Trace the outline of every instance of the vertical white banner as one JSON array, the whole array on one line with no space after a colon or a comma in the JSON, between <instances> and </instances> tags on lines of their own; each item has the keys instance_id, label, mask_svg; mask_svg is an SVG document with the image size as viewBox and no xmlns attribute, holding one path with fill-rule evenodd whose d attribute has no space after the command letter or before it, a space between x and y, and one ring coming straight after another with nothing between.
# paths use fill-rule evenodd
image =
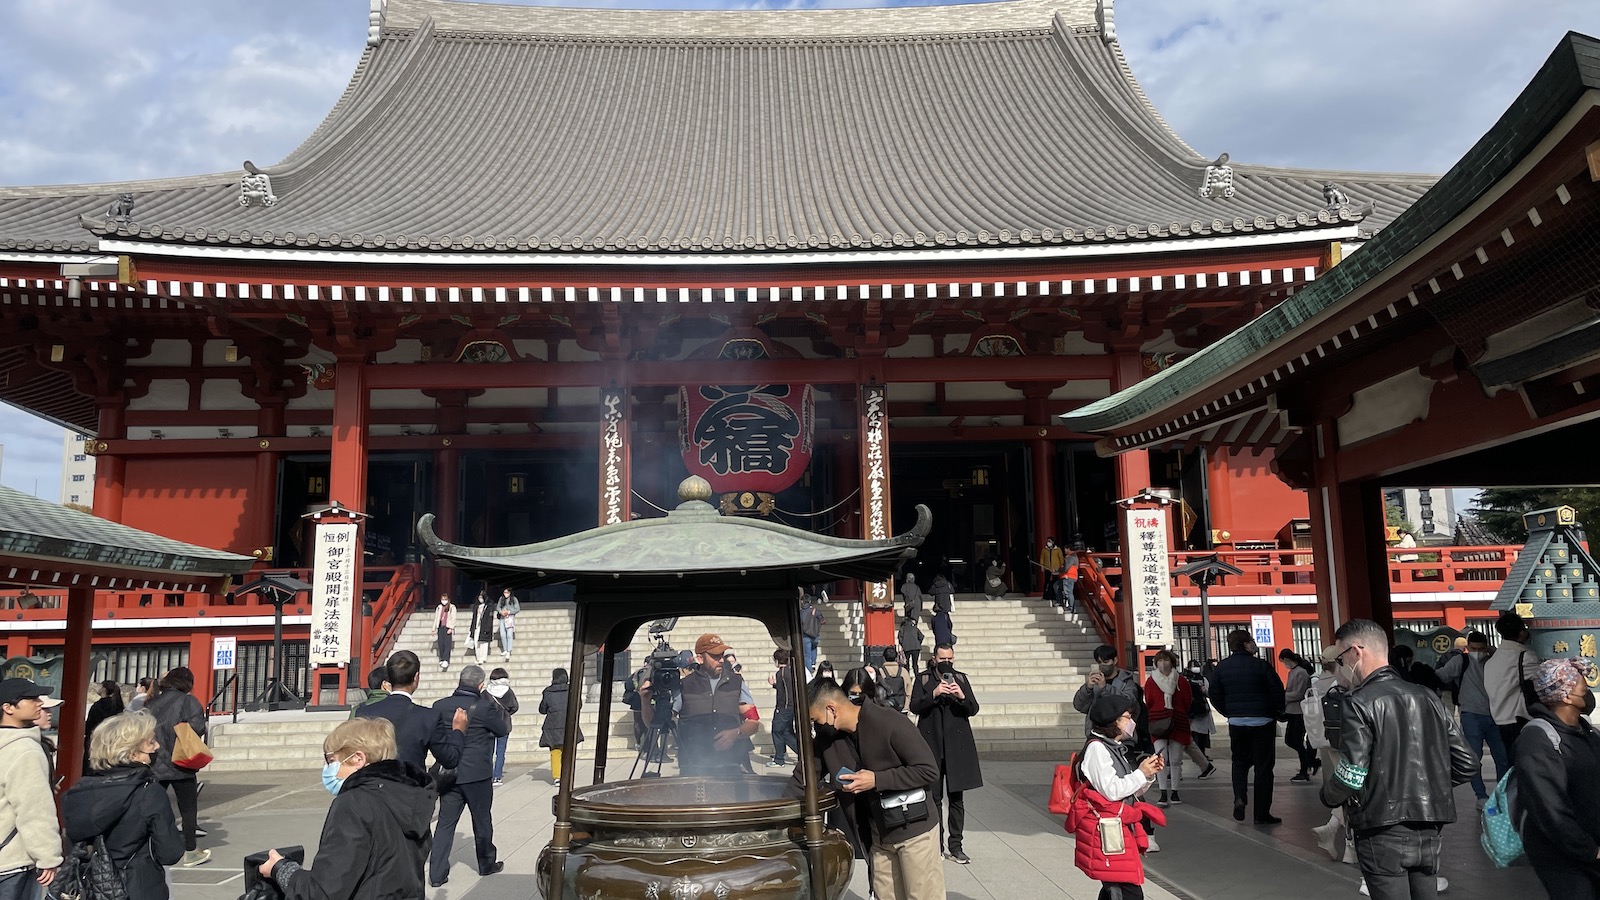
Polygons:
<instances>
[{"instance_id":1,"label":"vertical white banner","mask_svg":"<svg viewBox=\"0 0 1600 900\"><path fill-rule=\"evenodd\" d=\"M1130 568L1125 576L1124 601L1132 603L1133 643L1139 647L1171 645L1175 640L1171 608L1171 582L1168 557L1167 514L1166 509L1130 509L1124 511L1125 533L1129 542L1127 557Z\"/></svg>"},{"instance_id":2,"label":"vertical white banner","mask_svg":"<svg viewBox=\"0 0 1600 900\"><path fill-rule=\"evenodd\" d=\"M890 528L889 493L890 489L887 456L887 416L886 387L874 384L862 386L863 415L861 431L862 435L864 539L881 540L888 538ZM866 607L893 606L893 590L891 581L865 583L864 588Z\"/></svg>"},{"instance_id":3,"label":"vertical white banner","mask_svg":"<svg viewBox=\"0 0 1600 900\"><path fill-rule=\"evenodd\" d=\"M624 411L627 398L626 392L616 389L608 389L602 393L603 413L601 435L601 526L624 522L625 499L624 494L628 487L625 481L624 470L626 459Z\"/></svg>"},{"instance_id":4,"label":"vertical white banner","mask_svg":"<svg viewBox=\"0 0 1600 900\"><path fill-rule=\"evenodd\" d=\"M361 551L357 536L357 524L318 524L316 530L313 577L310 661L313 665L344 664L350 659L350 634L358 593L355 577L356 554Z\"/></svg>"}]
</instances>

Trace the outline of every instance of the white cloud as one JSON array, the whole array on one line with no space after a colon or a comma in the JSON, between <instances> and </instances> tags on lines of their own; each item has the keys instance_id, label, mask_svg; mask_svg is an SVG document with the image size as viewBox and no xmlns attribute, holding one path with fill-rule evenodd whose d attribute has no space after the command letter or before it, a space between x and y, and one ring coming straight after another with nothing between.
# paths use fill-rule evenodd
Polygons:
<instances>
[{"instance_id":1,"label":"white cloud","mask_svg":"<svg viewBox=\"0 0 1600 900\"><path fill-rule=\"evenodd\" d=\"M65 431L53 423L0 401L0 446L4 447L0 462L0 483L53 502L60 500L61 470Z\"/></svg>"}]
</instances>

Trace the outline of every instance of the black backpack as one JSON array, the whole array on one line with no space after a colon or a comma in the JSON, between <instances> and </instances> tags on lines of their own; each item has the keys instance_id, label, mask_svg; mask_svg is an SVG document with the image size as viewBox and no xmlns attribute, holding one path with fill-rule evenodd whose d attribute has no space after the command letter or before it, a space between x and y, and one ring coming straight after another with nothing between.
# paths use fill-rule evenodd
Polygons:
<instances>
[{"instance_id":1,"label":"black backpack","mask_svg":"<svg viewBox=\"0 0 1600 900\"><path fill-rule=\"evenodd\" d=\"M1209 714L1210 708L1205 688L1205 683L1203 677L1184 675L1191 688L1192 701L1187 715L1192 719Z\"/></svg>"},{"instance_id":2,"label":"black backpack","mask_svg":"<svg viewBox=\"0 0 1600 900\"><path fill-rule=\"evenodd\" d=\"M80 842L69 850L48 892L49 900L130 900L127 888L108 852L102 835L90 841Z\"/></svg>"},{"instance_id":3,"label":"black backpack","mask_svg":"<svg viewBox=\"0 0 1600 900\"><path fill-rule=\"evenodd\" d=\"M1324 719L1324 732L1330 747L1336 748L1340 747L1344 702L1349 693L1348 689L1335 684L1324 695L1321 701Z\"/></svg>"},{"instance_id":4,"label":"black backpack","mask_svg":"<svg viewBox=\"0 0 1600 900\"><path fill-rule=\"evenodd\" d=\"M907 696L906 689L905 670L902 665L899 675L893 676L883 675L880 685L885 695L885 702L898 711L902 712L906 709Z\"/></svg>"},{"instance_id":5,"label":"black backpack","mask_svg":"<svg viewBox=\"0 0 1600 900\"><path fill-rule=\"evenodd\" d=\"M801 628L804 636L816 638L820 636L823 622L821 611L817 608L815 599L808 598L808 602L803 606L800 615Z\"/></svg>"}]
</instances>

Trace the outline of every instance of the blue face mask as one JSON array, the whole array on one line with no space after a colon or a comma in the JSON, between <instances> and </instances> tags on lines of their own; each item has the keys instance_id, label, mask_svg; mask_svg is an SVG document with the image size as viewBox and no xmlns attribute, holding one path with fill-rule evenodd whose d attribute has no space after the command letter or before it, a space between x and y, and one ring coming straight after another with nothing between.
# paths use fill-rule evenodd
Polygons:
<instances>
[{"instance_id":1,"label":"blue face mask","mask_svg":"<svg viewBox=\"0 0 1600 900\"><path fill-rule=\"evenodd\" d=\"M345 779L337 777L337 772L342 762L336 760L325 764L322 771L322 784L329 793L336 796L339 792Z\"/></svg>"}]
</instances>

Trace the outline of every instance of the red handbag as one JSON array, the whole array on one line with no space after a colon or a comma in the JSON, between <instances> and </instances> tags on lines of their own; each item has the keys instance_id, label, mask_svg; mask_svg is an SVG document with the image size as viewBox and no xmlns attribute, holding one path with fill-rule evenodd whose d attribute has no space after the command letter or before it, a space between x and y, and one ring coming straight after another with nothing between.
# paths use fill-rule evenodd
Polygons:
<instances>
[{"instance_id":1,"label":"red handbag","mask_svg":"<svg viewBox=\"0 0 1600 900\"><path fill-rule=\"evenodd\" d=\"M1049 812L1056 815L1068 815L1076 798L1073 772L1076 761L1076 754L1071 763L1056 765L1048 805Z\"/></svg>"}]
</instances>

